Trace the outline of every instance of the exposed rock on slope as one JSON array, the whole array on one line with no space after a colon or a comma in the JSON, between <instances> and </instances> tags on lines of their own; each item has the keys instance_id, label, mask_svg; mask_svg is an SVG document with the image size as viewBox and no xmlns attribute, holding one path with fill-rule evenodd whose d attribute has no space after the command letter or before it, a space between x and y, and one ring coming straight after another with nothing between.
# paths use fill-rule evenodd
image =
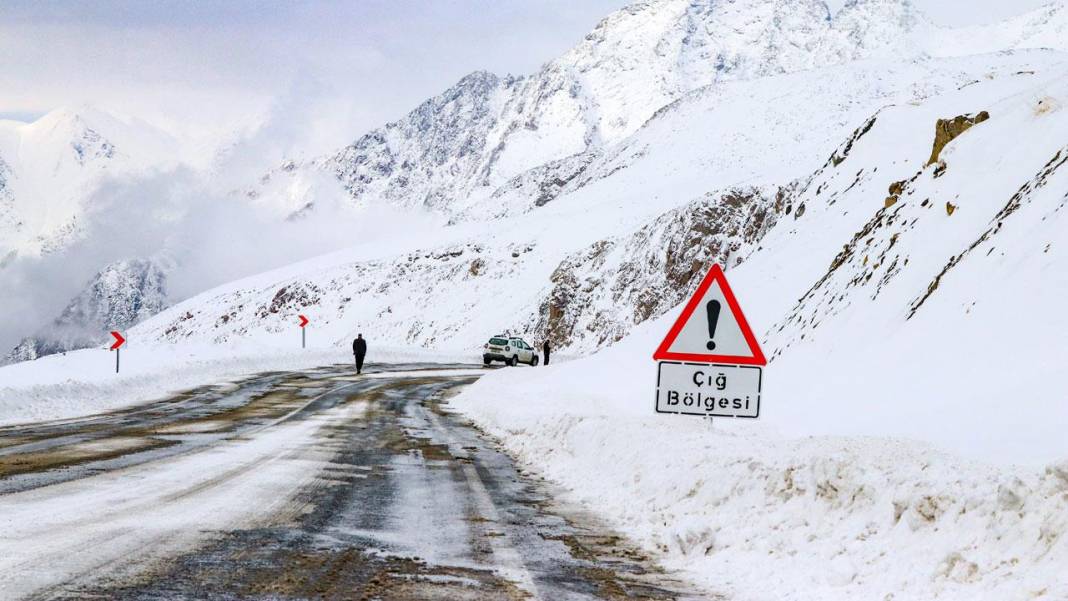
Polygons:
<instances>
[{"instance_id":1,"label":"exposed rock on slope","mask_svg":"<svg viewBox=\"0 0 1068 601\"><path fill-rule=\"evenodd\" d=\"M452 197L482 179L482 164L492 152L492 134L500 119L501 104L506 102L516 83L513 78L500 78L487 72L474 72L442 94L424 102L404 119L368 133L327 161L327 167L332 170L353 198L359 199L370 196L403 205L420 205L441 209Z\"/></svg>"},{"instance_id":2,"label":"exposed rock on slope","mask_svg":"<svg viewBox=\"0 0 1068 601\"><path fill-rule=\"evenodd\" d=\"M980 111L979 113L962 115L949 119L938 119L935 128L935 136L931 156L927 163L929 165L938 162L940 153L946 145L973 126L988 120L990 116L987 111Z\"/></svg>"},{"instance_id":3,"label":"exposed rock on slope","mask_svg":"<svg viewBox=\"0 0 1068 601\"><path fill-rule=\"evenodd\" d=\"M1048 135L1049 128L1063 127L1063 116L1056 111L1037 113L1027 96L1063 95L1064 84L1055 71L1038 79L1032 74L1012 75L1003 81L963 89L928 109L897 107L885 109L869 133L854 144L848 160L816 174L798 194L822 220L833 218L845 225L853 215L865 216L842 240L837 252L827 258L829 265L769 333L775 344L773 358L789 353L788 349L833 335L824 329L879 314L902 329L935 302L934 314L947 311L946 304L964 303L963 314L968 315L977 301L1000 298L993 269L1007 279L1036 260L1058 242L1055 233L1049 230L1061 215L1068 188L1068 150L1057 135ZM922 119L943 105L957 109L977 101L993 103L991 111L938 120L931 158L921 163L916 150L925 136L917 129ZM952 169L940 158L952 141ZM1000 334L1004 340L1022 334L1014 331ZM890 196L880 203L871 202L884 197L888 179ZM945 291L947 281L955 279L952 292ZM907 158L887 164L886 156ZM1011 269L998 257L1011 257ZM981 272L984 284L979 286L974 278ZM888 141L882 148L873 138Z\"/></svg>"},{"instance_id":4,"label":"exposed rock on slope","mask_svg":"<svg viewBox=\"0 0 1068 601\"><path fill-rule=\"evenodd\" d=\"M937 290L942 279L947 273L981 245L988 242L1002 230L1006 220L1025 204L1033 201L1035 196L1055 177L1060 176L1062 186L1068 185L1065 180L1066 174L1057 172L1068 162L1068 146L1056 151L1054 155L1033 178L1024 183L1001 209L994 216L991 220L992 225L984 231L960 253L952 257L942 270L936 275L928 286L926 292L912 303L909 309L909 318L913 317L931 295ZM1068 203L1068 192L1053 211L1058 211ZM947 202L947 214L951 216L957 207Z\"/></svg>"},{"instance_id":5,"label":"exposed rock on slope","mask_svg":"<svg viewBox=\"0 0 1068 601\"><path fill-rule=\"evenodd\" d=\"M591 350L620 339L638 324L661 315L682 302L714 262L729 267L741 263L790 205L790 189L738 188L707 195L662 216L631 234L598 242L564 260L551 275L552 287L541 305L535 322L526 328L540 338L547 337L557 346Z\"/></svg>"}]
</instances>

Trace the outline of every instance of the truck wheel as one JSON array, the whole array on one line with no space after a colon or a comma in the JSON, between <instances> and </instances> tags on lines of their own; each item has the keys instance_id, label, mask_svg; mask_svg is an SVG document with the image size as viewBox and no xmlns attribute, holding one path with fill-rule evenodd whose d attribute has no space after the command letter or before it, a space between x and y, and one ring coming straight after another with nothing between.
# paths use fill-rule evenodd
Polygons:
<instances>
[{"instance_id":1,"label":"truck wheel","mask_svg":"<svg viewBox=\"0 0 1068 601\"><path fill-rule=\"evenodd\" d=\"M539 357L535 356L533 356L531 361L529 365L533 367L538 365L539 361Z\"/></svg>"},{"instance_id":2,"label":"truck wheel","mask_svg":"<svg viewBox=\"0 0 1068 601\"><path fill-rule=\"evenodd\" d=\"M517 356L513 356L512 358L508 360L508 365L513 367L518 365L518 358Z\"/></svg>"},{"instance_id":3,"label":"truck wheel","mask_svg":"<svg viewBox=\"0 0 1068 601\"><path fill-rule=\"evenodd\" d=\"M491 364L492 360L488 358L484 358L484 366L488 366Z\"/></svg>"}]
</instances>

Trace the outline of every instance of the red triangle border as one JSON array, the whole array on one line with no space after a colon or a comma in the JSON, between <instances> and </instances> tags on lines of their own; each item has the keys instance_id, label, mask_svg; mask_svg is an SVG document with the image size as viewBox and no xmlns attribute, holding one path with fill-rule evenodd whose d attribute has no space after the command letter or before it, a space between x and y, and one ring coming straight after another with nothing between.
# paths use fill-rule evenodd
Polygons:
<instances>
[{"instance_id":1,"label":"red triangle border","mask_svg":"<svg viewBox=\"0 0 1068 601\"><path fill-rule=\"evenodd\" d=\"M719 264L714 264L700 284L676 321L653 355L653 360L666 361L673 360L682 361L767 366L767 361L731 289ZM728 305L753 355L747 356L677 353L667 351L675 341L685 325L699 305L700 301L713 283L718 283Z\"/></svg>"}]
</instances>

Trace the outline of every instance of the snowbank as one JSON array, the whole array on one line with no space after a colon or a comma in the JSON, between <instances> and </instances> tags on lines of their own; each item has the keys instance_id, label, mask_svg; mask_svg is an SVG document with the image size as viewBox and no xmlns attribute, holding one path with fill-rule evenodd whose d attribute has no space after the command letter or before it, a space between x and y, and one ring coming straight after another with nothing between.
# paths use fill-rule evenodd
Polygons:
<instances>
[{"instance_id":1,"label":"snowbank","mask_svg":"<svg viewBox=\"0 0 1068 601\"><path fill-rule=\"evenodd\" d=\"M261 337L257 343L233 343L209 345L184 344L122 347L120 374L115 374L115 354L105 349L89 349L41 358L0 368L0 426L43 420L62 419L100 412L146 402L198 386L223 383L266 371L307 369L330 364L353 362L348 348L334 347L293 348L292 343L284 347L281 340ZM367 359L372 362L439 362L472 361L471 357L402 348L377 348L372 346Z\"/></svg>"},{"instance_id":2,"label":"snowbank","mask_svg":"<svg viewBox=\"0 0 1068 601\"><path fill-rule=\"evenodd\" d=\"M654 414L655 364L650 358L656 336L668 328L666 319L644 326L631 338L590 358L536 370L505 370L489 374L457 396L452 405L471 416L525 464L563 486L569 500L591 507L672 567L734 599L999 599L1068 599L1068 460L1043 468L998 467L961 458L916 441L890 437L788 437L766 421L717 420L712 427L700 418ZM775 413L778 395L769 395L762 413ZM777 378L774 365L769 368L769 383Z\"/></svg>"}]
</instances>

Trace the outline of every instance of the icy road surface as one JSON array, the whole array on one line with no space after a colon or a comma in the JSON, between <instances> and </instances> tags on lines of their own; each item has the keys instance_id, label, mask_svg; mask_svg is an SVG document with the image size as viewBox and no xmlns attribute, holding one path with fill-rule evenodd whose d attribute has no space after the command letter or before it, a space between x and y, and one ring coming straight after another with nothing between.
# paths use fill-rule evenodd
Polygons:
<instances>
[{"instance_id":1,"label":"icy road surface","mask_svg":"<svg viewBox=\"0 0 1068 601\"><path fill-rule=\"evenodd\" d=\"M485 372L465 366L374 366L358 378L347 365L306 372L262 374L239 383L198 389L166 400L105 415L0 429L0 598L67 599L91 597L124 599L289 598L381 599L708 599L655 567L623 539L602 528L594 518L553 502L550 487L523 474L509 459L459 417L446 411L449 396Z\"/></svg>"}]
</instances>

